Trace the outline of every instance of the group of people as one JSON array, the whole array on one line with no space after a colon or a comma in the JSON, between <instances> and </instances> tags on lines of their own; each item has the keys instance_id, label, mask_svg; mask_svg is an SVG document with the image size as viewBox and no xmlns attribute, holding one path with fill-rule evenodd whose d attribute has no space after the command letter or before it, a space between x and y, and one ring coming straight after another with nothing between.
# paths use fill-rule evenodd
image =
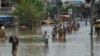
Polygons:
<instances>
[{"instance_id":1,"label":"group of people","mask_svg":"<svg viewBox=\"0 0 100 56\"><path fill-rule=\"evenodd\" d=\"M80 24L78 22L74 21L68 23L66 28L67 30L67 32L77 31L80 27Z\"/></svg>"},{"instance_id":2,"label":"group of people","mask_svg":"<svg viewBox=\"0 0 100 56\"><path fill-rule=\"evenodd\" d=\"M80 28L80 24L78 22L74 21L70 21L66 24L59 24L58 26L56 25L54 26L51 33L52 35L52 39L53 41L57 40L61 42L65 42L66 41L66 37L65 39L67 33L73 33L71 32L76 31ZM45 40L45 44L48 44L48 38L50 38L50 37L47 33L47 32L46 30L44 36ZM58 35L58 39L57 37Z\"/></svg>"},{"instance_id":3,"label":"group of people","mask_svg":"<svg viewBox=\"0 0 100 56\"><path fill-rule=\"evenodd\" d=\"M9 41L12 45L12 55L15 56L16 56L17 48L19 40L18 39L16 35L12 35L14 36L10 36L9 40L8 38ZM5 41L7 37L6 35L5 28L3 24L0 24L0 41Z\"/></svg>"},{"instance_id":4,"label":"group of people","mask_svg":"<svg viewBox=\"0 0 100 56\"><path fill-rule=\"evenodd\" d=\"M52 33L52 39L55 40L58 33L59 38L57 39L60 41L65 41L66 33L73 33L71 32L76 31L80 28L80 24L78 22L74 21L72 22L68 22L65 26L64 24L60 24L58 27L56 26L53 28Z\"/></svg>"}]
</instances>

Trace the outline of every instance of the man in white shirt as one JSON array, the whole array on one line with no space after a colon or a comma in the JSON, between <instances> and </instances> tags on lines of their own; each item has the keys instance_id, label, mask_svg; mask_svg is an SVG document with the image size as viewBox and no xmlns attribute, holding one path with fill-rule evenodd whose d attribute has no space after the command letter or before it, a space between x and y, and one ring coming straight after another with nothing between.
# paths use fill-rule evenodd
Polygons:
<instances>
[{"instance_id":1,"label":"man in white shirt","mask_svg":"<svg viewBox=\"0 0 100 56\"><path fill-rule=\"evenodd\" d=\"M47 33L47 31L45 31L43 36L45 44L46 45L48 45L49 39L50 37Z\"/></svg>"}]
</instances>

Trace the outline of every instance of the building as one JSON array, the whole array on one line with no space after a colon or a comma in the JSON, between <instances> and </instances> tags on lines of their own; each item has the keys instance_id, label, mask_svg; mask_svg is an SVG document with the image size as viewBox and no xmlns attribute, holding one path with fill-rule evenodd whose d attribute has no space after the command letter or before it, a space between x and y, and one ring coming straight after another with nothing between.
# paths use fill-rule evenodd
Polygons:
<instances>
[{"instance_id":1,"label":"building","mask_svg":"<svg viewBox=\"0 0 100 56\"><path fill-rule=\"evenodd\" d=\"M84 3L81 1L67 1L63 3L65 4L64 5L68 6L72 4L73 5L76 7L82 7L80 6Z\"/></svg>"},{"instance_id":2,"label":"building","mask_svg":"<svg viewBox=\"0 0 100 56\"><path fill-rule=\"evenodd\" d=\"M13 4L12 0L0 0L0 14L5 14L3 15L8 14L12 14L13 12L13 8L14 10L13 5Z\"/></svg>"},{"instance_id":3,"label":"building","mask_svg":"<svg viewBox=\"0 0 100 56\"><path fill-rule=\"evenodd\" d=\"M61 5L62 1L63 0L45 0L48 5L52 6L56 6L59 5L57 6Z\"/></svg>"},{"instance_id":4,"label":"building","mask_svg":"<svg viewBox=\"0 0 100 56\"><path fill-rule=\"evenodd\" d=\"M51 8L50 9L58 11L59 10L62 5L61 3L63 2L60 0L45 0L44 5L45 9L46 13L45 17L50 17L54 18L56 16L53 14L58 14L54 12L55 13L50 12L50 10L47 10L46 12L46 8L47 9ZM57 9L58 7L59 9Z\"/></svg>"},{"instance_id":5,"label":"building","mask_svg":"<svg viewBox=\"0 0 100 56\"><path fill-rule=\"evenodd\" d=\"M96 15L99 16L100 16L100 6L100 0L99 1L99 2L97 2L95 3L95 7Z\"/></svg>"},{"instance_id":6,"label":"building","mask_svg":"<svg viewBox=\"0 0 100 56\"><path fill-rule=\"evenodd\" d=\"M13 15L13 11L14 9L12 0L0 0L0 25L1 23L4 24L10 24L13 20L14 19Z\"/></svg>"}]
</instances>

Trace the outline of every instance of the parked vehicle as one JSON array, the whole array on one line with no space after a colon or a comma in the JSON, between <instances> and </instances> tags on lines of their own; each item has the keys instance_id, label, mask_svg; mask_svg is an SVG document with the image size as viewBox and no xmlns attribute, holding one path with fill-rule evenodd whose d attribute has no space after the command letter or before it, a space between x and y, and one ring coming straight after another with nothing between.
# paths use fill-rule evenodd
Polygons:
<instances>
[{"instance_id":1,"label":"parked vehicle","mask_svg":"<svg viewBox=\"0 0 100 56\"><path fill-rule=\"evenodd\" d=\"M42 26L44 24L57 24L57 21L55 20L42 20L41 22Z\"/></svg>"},{"instance_id":2,"label":"parked vehicle","mask_svg":"<svg viewBox=\"0 0 100 56\"><path fill-rule=\"evenodd\" d=\"M71 15L60 15L60 21L62 21L62 22L71 20Z\"/></svg>"}]
</instances>

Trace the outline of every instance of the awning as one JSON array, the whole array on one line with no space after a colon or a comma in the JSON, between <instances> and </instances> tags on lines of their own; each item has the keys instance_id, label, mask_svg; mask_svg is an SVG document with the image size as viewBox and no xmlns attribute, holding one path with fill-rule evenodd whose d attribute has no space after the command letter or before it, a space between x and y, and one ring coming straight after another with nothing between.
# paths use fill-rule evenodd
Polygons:
<instances>
[{"instance_id":1,"label":"awning","mask_svg":"<svg viewBox=\"0 0 100 56\"><path fill-rule=\"evenodd\" d=\"M0 15L0 21L10 21L14 19L14 17L12 16L4 15Z\"/></svg>"},{"instance_id":2,"label":"awning","mask_svg":"<svg viewBox=\"0 0 100 56\"><path fill-rule=\"evenodd\" d=\"M67 18L72 16L69 15L59 15L62 17L66 17Z\"/></svg>"},{"instance_id":3,"label":"awning","mask_svg":"<svg viewBox=\"0 0 100 56\"><path fill-rule=\"evenodd\" d=\"M100 22L100 19L95 20L98 21Z\"/></svg>"}]
</instances>

